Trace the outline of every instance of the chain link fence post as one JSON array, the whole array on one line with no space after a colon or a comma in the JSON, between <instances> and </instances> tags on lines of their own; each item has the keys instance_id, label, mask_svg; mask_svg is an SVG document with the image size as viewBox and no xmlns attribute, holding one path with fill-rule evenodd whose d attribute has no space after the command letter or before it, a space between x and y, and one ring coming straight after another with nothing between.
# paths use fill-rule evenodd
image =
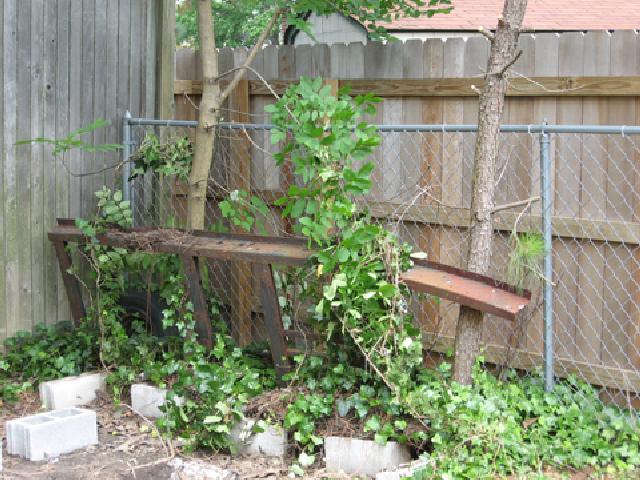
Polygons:
<instances>
[{"instance_id":1,"label":"chain link fence post","mask_svg":"<svg viewBox=\"0 0 640 480\"><path fill-rule=\"evenodd\" d=\"M542 220L542 226L544 246L544 252L543 271L544 275L543 284L543 309L544 331L544 382L546 391L551 391L554 386L554 357L553 338L554 334L553 315L552 252L552 203L550 151L549 153L550 141L549 134L545 132L544 127L540 134L540 169Z\"/></svg>"},{"instance_id":2,"label":"chain link fence post","mask_svg":"<svg viewBox=\"0 0 640 480\"><path fill-rule=\"evenodd\" d=\"M128 160L132 153L132 130L130 121L131 115L129 111L126 111L123 118L122 129L123 137L122 160L122 183L123 199L130 201L133 210L135 203L135 191L132 184L128 180L131 174L131 164ZM133 219L134 227L135 225L135 216L134 214Z\"/></svg>"}]
</instances>

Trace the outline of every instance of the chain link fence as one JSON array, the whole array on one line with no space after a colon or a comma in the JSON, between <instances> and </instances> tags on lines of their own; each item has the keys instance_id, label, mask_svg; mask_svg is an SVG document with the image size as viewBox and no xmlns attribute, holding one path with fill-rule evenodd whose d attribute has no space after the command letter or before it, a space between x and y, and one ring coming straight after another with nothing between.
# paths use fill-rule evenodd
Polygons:
<instances>
[{"instance_id":1,"label":"chain link fence","mask_svg":"<svg viewBox=\"0 0 640 480\"><path fill-rule=\"evenodd\" d=\"M640 397L640 128L613 127L509 125L502 128L495 178L496 192L495 233L491 275L511 282L510 259L524 249L538 249L539 256L525 278L534 298L516 323L489 316L483 325L484 356L490 363L530 372L547 367L547 373L560 377L575 376L600 387L602 399L637 408ZM466 264L476 126L467 125L379 126L382 143L371 160L375 163L373 188L363 202L374 218L433 260L462 268ZM217 203L245 189L268 205L271 213L260 219L266 234L293 235L292 225L282 220L273 202L296 180L287 167L277 167L273 155L279 147L270 143L270 125L225 125L220 125L208 190L207 227L213 231L236 231L222 216ZM187 211L187 183L184 179L151 171L126 184L137 226L185 227ZM260 319L260 305L251 266L218 262L211 270L216 293L234 328L234 315L251 316L250 340L267 338ZM459 307L449 302L415 296L411 306L423 330L430 359L435 362L452 350ZM182 137L193 138L196 122L131 119L125 122L126 159L136 151L150 133L165 141ZM284 322L296 323L300 312L284 311ZM547 190L541 189L541 165L548 167ZM284 299L290 297L285 275L280 277ZM544 252L550 252L551 268L544 271ZM546 303L542 299L545 284L550 296ZM542 220L548 219L546 245Z\"/></svg>"}]
</instances>

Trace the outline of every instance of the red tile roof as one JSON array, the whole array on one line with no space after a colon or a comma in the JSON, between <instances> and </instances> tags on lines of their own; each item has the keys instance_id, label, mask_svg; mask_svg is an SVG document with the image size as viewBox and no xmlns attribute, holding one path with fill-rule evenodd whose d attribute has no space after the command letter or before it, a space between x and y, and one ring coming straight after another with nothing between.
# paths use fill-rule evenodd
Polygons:
<instances>
[{"instance_id":1,"label":"red tile roof","mask_svg":"<svg viewBox=\"0 0 640 480\"><path fill-rule=\"evenodd\" d=\"M640 29L640 0L529 0L523 26L539 31L544 30L558 31L573 30L601 30ZM382 25L391 31L412 30L438 30L442 31L461 30L476 31L479 26L492 29L496 26L498 17L501 13L504 0L452 0L454 8L450 14L439 14L429 18L426 15L418 18L404 18Z\"/></svg>"}]
</instances>

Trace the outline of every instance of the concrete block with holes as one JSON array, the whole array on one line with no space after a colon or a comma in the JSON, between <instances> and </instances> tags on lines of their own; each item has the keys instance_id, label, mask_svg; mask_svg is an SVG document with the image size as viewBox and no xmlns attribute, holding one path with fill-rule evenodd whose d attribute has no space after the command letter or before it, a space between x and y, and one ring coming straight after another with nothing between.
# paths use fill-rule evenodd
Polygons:
<instances>
[{"instance_id":1,"label":"concrete block with holes","mask_svg":"<svg viewBox=\"0 0 640 480\"><path fill-rule=\"evenodd\" d=\"M331 472L343 472L348 474L375 475L379 472L392 469L411 460L409 448L396 442L388 442L383 446L373 441L342 437L325 437L325 460L327 470Z\"/></svg>"},{"instance_id":2,"label":"concrete block with holes","mask_svg":"<svg viewBox=\"0 0 640 480\"><path fill-rule=\"evenodd\" d=\"M267 426L264 432L252 432L256 421L252 419L243 419L232 428L230 435L232 441L239 454L251 454L262 455L270 457L282 457L286 454L287 442L286 432L282 427L272 426Z\"/></svg>"},{"instance_id":3,"label":"concrete block with holes","mask_svg":"<svg viewBox=\"0 0 640 480\"><path fill-rule=\"evenodd\" d=\"M77 408L66 408L11 420L6 423L7 449L9 454L18 455L33 461L38 461L54 457L98 443L98 436L96 416L95 412L90 410Z\"/></svg>"},{"instance_id":4,"label":"concrete block with holes","mask_svg":"<svg viewBox=\"0 0 640 480\"><path fill-rule=\"evenodd\" d=\"M101 373L90 373L46 382L42 382L39 386L39 393L41 401L44 407L51 410L62 409L76 406L87 405L95 399L97 390L105 391L105 374Z\"/></svg>"}]
</instances>

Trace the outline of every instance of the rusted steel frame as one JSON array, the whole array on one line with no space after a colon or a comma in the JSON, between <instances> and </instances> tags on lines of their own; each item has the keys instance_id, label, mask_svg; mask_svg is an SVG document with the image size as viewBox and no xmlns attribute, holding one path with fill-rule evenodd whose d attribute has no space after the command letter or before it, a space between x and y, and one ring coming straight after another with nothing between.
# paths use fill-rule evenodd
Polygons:
<instances>
[{"instance_id":1,"label":"rusted steel frame","mask_svg":"<svg viewBox=\"0 0 640 480\"><path fill-rule=\"evenodd\" d=\"M483 312L494 314L509 320L515 320L516 316L530 302L531 294L528 290L520 294L511 286L488 277L434 262L416 261L414 268L402 274L400 279L413 290L436 295L440 297Z\"/></svg>"},{"instance_id":2,"label":"rusted steel frame","mask_svg":"<svg viewBox=\"0 0 640 480\"><path fill-rule=\"evenodd\" d=\"M285 333L281 317L280 308L271 265L259 265L257 268L261 290L261 299L263 310L264 319L271 345L272 356L276 372L278 382L282 384L282 376L290 370L290 364L288 358L288 348L285 339Z\"/></svg>"},{"instance_id":3,"label":"rusted steel frame","mask_svg":"<svg viewBox=\"0 0 640 480\"><path fill-rule=\"evenodd\" d=\"M241 233L229 233L213 232L205 230L197 230L187 231L186 229L170 228L142 227L136 227L125 230L114 228L112 231L123 233L131 232L132 233L164 232L168 233L177 232L191 235L195 237L200 237L220 239L243 240L248 241L270 243L274 241L281 244L307 246L307 240L303 237L298 236L280 237L267 236ZM51 231L54 235L63 234L67 233L74 236L80 236L86 240L86 238L82 233L75 225L75 220L71 218L57 218L59 228L54 227Z\"/></svg>"},{"instance_id":4,"label":"rusted steel frame","mask_svg":"<svg viewBox=\"0 0 640 480\"><path fill-rule=\"evenodd\" d=\"M121 231L114 229L97 236L99 243L106 245L143 251L197 256L225 260L238 260L259 263L274 263L288 265L303 265L313 252L307 249L305 242L295 238L269 237L236 234L216 235L201 233L195 235L177 230L162 229ZM51 241L72 241L85 244L88 240L75 226L63 225L55 228L48 233Z\"/></svg>"},{"instance_id":5,"label":"rusted steel frame","mask_svg":"<svg viewBox=\"0 0 640 480\"><path fill-rule=\"evenodd\" d=\"M80 283L76 277L68 271L72 268L72 259L70 254L67 250L67 242L61 241L53 241L53 245L58 261L64 285L69 301L73 323L77 326L81 323L82 319L86 317L86 312L81 293Z\"/></svg>"},{"instance_id":6,"label":"rusted steel frame","mask_svg":"<svg viewBox=\"0 0 640 480\"><path fill-rule=\"evenodd\" d=\"M236 260L260 263L271 263L299 266L305 264L312 252L301 246L277 241L269 242L257 242L234 239L224 239L200 238L188 235L175 240L144 236L136 232L121 232L113 231L97 236L98 241L103 245L153 253L166 253L182 255L187 254L221 260ZM48 237L53 241L62 241L82 243L86 243L87 239L72 232L51 231Z\"/></svg>"},{"instance_id":7,"label":"rusted steel frame","mask_svg":"<svg viewBox=\"0 0 640 480\"><path fill-rule=\"evenodd\" d=\"M461 269L440 263L423 259L412 259L413 263L416 265L438 270L458 276L474 280L519 296L529 300L531 299L532 293L526 289L519 290L515 287L505 282L497 280L492 277L471 272L467 270Z\"/></svg>"},{"instance_id":8,"label":"rusted steel frame","mask_svg":"<svg viewBox=\"0 0 640 480\"><path fill-rule=\"evenodd\" d=\"M184 267L187 283L187 290L194 309L194 317L196 324L195 329L198 336L198 341L207 348L211 349L213 345L213 339L211 322L208 313L208 308L201 281L198 258L190 255L181 255L181 259Z\"/></svg>"}]
</instances>

